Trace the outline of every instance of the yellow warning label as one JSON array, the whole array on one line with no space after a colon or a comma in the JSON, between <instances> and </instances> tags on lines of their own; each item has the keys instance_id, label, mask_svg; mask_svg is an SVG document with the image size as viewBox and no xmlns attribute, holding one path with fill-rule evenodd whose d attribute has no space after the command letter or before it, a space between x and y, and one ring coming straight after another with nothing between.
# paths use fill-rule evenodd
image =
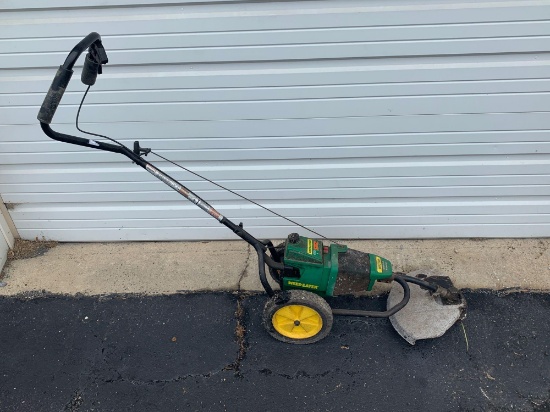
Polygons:
<instances>
[{"instance_id":1,"label":"yellow warning label","mask_svg":"<svg viewBox=\"0 0 550 412\"><path fill-rule=\"evenodd\" d=\"M307 253L311 255L313 252L313 243L312 239L308 239L307 244Z\"/></svg>"},{"instance_id":2,"label":"yellow warning label","mask_svg":"<svg viewBox=\"0 0 550 412\"><path fill-rule=\"evenodd\" d=\"M382 261L380 257L376 256L376 268L378 273L382 273L383 271Z\"/></svg>"}]
</instances>

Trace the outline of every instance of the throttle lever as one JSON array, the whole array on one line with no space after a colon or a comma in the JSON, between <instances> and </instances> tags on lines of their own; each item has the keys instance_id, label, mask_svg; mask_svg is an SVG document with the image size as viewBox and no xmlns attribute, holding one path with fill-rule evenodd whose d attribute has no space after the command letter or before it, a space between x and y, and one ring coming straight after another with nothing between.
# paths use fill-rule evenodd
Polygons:
<instances>
[{"instance_id":1,"label":"throttle lever","mask_svg":"<svg viewBox=\"0 0 550 412\"><path fill-rule=\"evenodd\" d=\"M83 84L90 86L94 85L98 74L102 74L102 65L108 63L108 58L104 48L101 42L96 42L89 47L89 51L86 56L83 69L81 75L81 80Z\"/></svg>"},{"instance_id":2,"label":"throttle lever","mask_svg":"<svg viewBox=\"0 0 550 412\"><path fill-rule=\"evenodd\" d=\"M84 64L81 75L81 79L82 83L86 85L91 86L95 84L98 73L100 73L101 69L101 65L96 61L91 52L88 52L85 58Z\"/></svg>"},{"instance_id":3,"label":"throttle lever","mask_svg":"<svg viewBox=\"0 0 550 412\"><path fill-rule=\"evenodd\" d=\"M96 44L92 45L92 46L95 50L97 53L98 62L102 65L108 63L108 57L104 48L101 42L97 42Z\"/></svg>"}]
</instances>

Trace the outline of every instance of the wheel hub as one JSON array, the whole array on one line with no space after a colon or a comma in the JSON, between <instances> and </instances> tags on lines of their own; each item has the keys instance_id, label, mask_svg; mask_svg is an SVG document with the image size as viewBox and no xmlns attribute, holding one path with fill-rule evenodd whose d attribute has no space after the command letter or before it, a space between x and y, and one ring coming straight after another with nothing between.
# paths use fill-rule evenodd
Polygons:
<instances>
[{"instance_id":1,"label":"wheel hub","mask_svg":"<svg viewBox=\"0 0 550 412\"><path fill-rule=\"evenodd\" d=\"M323 322L321 316L316 310L304 305L287 305L276 311L272 319L273 327L282 335L294 339L306 339L316 335L323 328Z\"/></svg>"}]
</instances>

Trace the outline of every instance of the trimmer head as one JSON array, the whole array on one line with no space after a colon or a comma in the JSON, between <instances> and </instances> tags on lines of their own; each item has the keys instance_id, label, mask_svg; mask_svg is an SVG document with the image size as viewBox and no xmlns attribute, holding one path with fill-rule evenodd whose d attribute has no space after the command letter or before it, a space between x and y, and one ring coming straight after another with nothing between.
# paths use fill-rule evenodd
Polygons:
<instances>
[{"instance_id":1,"label":"trimmer head","mask_svg":"<svg viewBox=\"0 0 550 412\"><path fill-rule=\"evenodd\" d=\"M457 293L458 298L450 301L417 285L409 283L410 291L410 299L407 305L398 312L390 317L390 321L397 332L408 342L413 346L417 340L440 337L459 320L464 318L466 313L466 302L462 294ZM417 270L407 275L436 284L448 289L453 287L449 278L432 270ZM403 299L403 288L394 282L387 301L387 307L391 308Z\"/></svg>"}]
</instances>

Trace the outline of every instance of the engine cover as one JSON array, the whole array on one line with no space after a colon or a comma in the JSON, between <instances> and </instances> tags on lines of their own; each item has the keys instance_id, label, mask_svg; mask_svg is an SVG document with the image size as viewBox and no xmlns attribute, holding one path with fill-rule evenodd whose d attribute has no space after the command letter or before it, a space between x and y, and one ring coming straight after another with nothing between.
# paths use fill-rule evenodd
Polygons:
<instances>
[{"instance_id":1,"label":"engine cover","mask_svg":"<svg viewBox=\"0 0 550 412\"><path fill-rule=\"evenodd\" d=\"M297 269L298 276L284 276L282 285L284 290L293 289L301 289L310 291L323 296L348 294L361 290L371 290L376 280L392 277L392 267L389 261L376 255L349 249L345 245L333 244L329 246L324 246L322 241L300 236L294 232L288 236L285 246L283 261L286 265Z\"/></svg>"},{"instance_id":2,"label":"engine cover","mask_svg":"<svg viewBox=\"0 0 550 412\"><path fill-rule=\"evenodd\" d=\"M370 291L376 281L391 277L392 273L392 267L391 262L386 259L376 255L350 249L345 252L338 255L338 275L333 293L335 295L341 295L352 294L361 291Z\"/></svg>"}]
</instances>

